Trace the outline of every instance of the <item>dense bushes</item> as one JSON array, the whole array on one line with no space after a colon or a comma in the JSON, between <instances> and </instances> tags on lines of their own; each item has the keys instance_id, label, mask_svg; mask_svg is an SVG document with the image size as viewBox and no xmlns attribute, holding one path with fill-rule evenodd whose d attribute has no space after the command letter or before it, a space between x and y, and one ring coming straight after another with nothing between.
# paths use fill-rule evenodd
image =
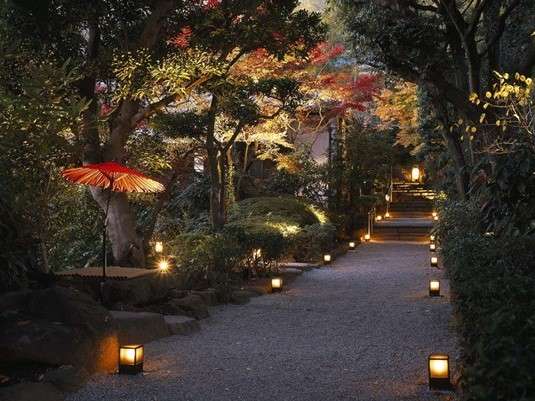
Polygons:
<instances>
[{"instance_id":1,"label":"dense bushes","mask_svg":"<svg viewBox=\"0 0 535 401\"><path fill-rule=\"evenodd\" d=\"M463 367L462 384L465 401L514 401L535 400L535 237L496 237L491 233L482 233L478 228L478 209L468 203L455 203L444 207L438 233L442 242L444 262L448 269L459 319L459 332L461 341Z\"/></svg>"},{"instance_id":2,"label":"dense bushes","mask_svg":"<svg viewBox=\"0 0 535 401\"><path fill-rule=\"evenodd\" d=\"M179 235L170 243L171 253L176 259L177 264L181 267L178 271L182 274L187 285L192 286L199 282L208 281L211 286L231 282L233 278L249 274L253 271L258 274L268 274L282 258L293 258L300 261L317 261L323 252L334 247L336 230L322 211L307 203L291 197L272 198L264 197L247 199L234 205L229 222L220 233L190 233Z\"/></svg>"}]
</instances>

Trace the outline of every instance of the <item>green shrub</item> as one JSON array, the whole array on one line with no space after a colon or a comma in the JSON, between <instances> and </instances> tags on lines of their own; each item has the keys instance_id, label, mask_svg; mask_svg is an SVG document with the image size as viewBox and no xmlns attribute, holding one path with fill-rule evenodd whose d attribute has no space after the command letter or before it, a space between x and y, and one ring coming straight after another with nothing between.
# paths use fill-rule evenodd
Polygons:
<instances>
[{"instance_id":1,"label":"green shrub","mask_svg":"<svg viewBox=\"0 0 535 401\"><path fill-rule=\"evenodd\" d=\"M329 223L327 224L316 224L305 227L292 238L292 255L296 261L308 262L309 261L316 261L321 258L324 253L334 248L336 236L336 227Z\"/></svg>"},{"instance_id":2,"label":"green shrub","mask_svg":"<svg viewBox=\"0 0 535 401\"><path fill-rule=\"evenodd\" d=\"M535 237L501 238L482 234L478 227L478 210L472 203L457 203L446 206L443 210L438 232L442 245L442 251L450 279L458 314L463 366L462 386L465 400L474 401L520 401L535 400Z\"/></svg>"}]
</instances>

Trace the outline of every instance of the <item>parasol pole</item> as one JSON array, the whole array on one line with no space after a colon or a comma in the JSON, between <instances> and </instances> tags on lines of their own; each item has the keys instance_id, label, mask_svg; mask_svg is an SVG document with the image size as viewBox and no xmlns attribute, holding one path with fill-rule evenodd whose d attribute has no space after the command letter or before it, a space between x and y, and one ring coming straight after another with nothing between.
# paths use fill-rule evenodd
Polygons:
<instances>
[{"instance_id":1,"label":"parasol pole","mask_svg":"<svg viewBox=\"0 0 535 401\"><path fill-rule=\"evenodd\" d=\"M101 293L101 297L102 303L104 300L103 289L106 278L107 256L106 244L107 238L107 222L110 202L112 193L113 183L113 179L114 178L110 177L110 185L108 191L108 195L106 203L105 218L103 228L103 242L102 246L103 252L103 265L102 270Z\"/></svg>"}]
</instances>

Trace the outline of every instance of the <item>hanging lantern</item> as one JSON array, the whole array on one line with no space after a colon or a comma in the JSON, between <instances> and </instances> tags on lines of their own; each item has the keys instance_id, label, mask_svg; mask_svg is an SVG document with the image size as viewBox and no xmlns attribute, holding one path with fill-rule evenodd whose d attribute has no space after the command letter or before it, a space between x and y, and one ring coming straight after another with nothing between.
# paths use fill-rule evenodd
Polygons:
<instances>
[{"instance_id":1,"label":"hanging lantern","mask_svg":"<svg viewBox=\"0 0 535 401\"><path fill-rule=\"evenodd\" d=\"M332 259L330 254L325 254L323 258L324 262L324 264L330 264Z\"/></svg>"},{"instance_id":2,"label":"hanging lantern","mask_svg":"<svg viewBox=\"0 0 535 401\"><path fill-rule=\"evenodd\" d=\"M437 280L430 280L429 285L429 296L434 297L440 296L440 282Z\"/></svg>"},{"instance_id":3,"label":"hanging lantern","mask_svg":"<svg viewBox=\"0 0 535 401\"><path fill-rule=\"evenodd\" d=\"M435 252L436 250L436 244L432 242L431 244L430 242L429 248L431 252Z\"/></svg>"},{"instance_id":4,"label":"hanging lantern","mask_svg":"<svg viewBox=\"0 0 535 401\"><path fill-rule=\"evenodd\" d=\"M445 354L431 354L428 358L428 366L429 384L429 388L435 390L451 390L452 388L450 377L449 356Z\"/></svg>"},{"instance_id":5,"label":"hanging lantern","mask_svg":"<svg viewBox=\"0 0 535 401\"><path fill-rule=\"evenodd\" d=\"M434 256L432 256L430 260L430 263L432 267L438 267L438 257Z\"/></svg>"},{"instance_id":6,"label":"hanging lantern","mask_svg":"<svg viewBox=\"0 0 535 401\"><path fill-rule=\"evenodd\" d=\"M156 253L162 253L163 251L163 243L161 241L157 241L156 243L155 241L154 249Z\"/></svg>"},{"instance_id":7,"label":"hanging lantern","mask_svg":"<svg viewBox=\"0 0 535 401\"><path fill-rule=\"evenodd\" d=\"M135 374L139 373L143 371L144 353L144 349L143 345L124 345L120 346L119 353L119 374Z\"/></svg>"},{"instance_id":8,"label":"hanging lantern","mask_svg":"<svg viewBox=\"0 0 535 401\"><path fill-rule=\"evenodd\" d=\"M420 169L417 167L413 167L411 173L411 178L413 182L415 182L419 181L420 177Z\"/></svg>"},{"instance_id":9,"label":"hanging lantern","mask_svg":"<svg viewBox=\"0 0 535 401\"><path fill-rule=\"evenodd\" d=\"M354 250L356 247L356 243L354 241L350 241L349 244L349 248L350 250Z\"/></svg>"},{"instance_id":10,"label":"hanging lantern","mask_svg":"<svg viewBox=\"0 0 535 401\"><path fill-rule=\"evenodd\" d=\"M275 277L271 279L272 292L280 292L282 291L283 283L283 279L280 277Z\"/></svg>"}]
</instances>

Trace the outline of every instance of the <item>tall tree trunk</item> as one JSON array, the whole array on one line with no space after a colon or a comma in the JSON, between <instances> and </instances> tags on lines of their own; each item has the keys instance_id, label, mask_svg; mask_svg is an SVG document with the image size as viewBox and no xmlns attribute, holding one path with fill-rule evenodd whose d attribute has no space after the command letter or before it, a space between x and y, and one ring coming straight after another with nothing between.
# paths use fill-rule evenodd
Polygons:
<instances>
[{"instance_id":1,"label":"tall tree trunk","mask_svg":"<svg viewBox=\"0 0 535 401\"><path fill-rule=\"evenodd\" d=\"M105 211L109 196L109 207L107 221L107 234L112 246L113 260L114 264L120 266L126 266L145 267L145 257L142 238L136 231L136 223L128 201L127 195L123 193L112 192L110 197L109 192L96 188L91 187L91 192L92 196L103 210Z\"/></svg>"},{"instance_id":2,"label":"tall tree trunk","mask_svg":"<svg viewBox=\"0 0 535 401\"><path fill-rule=\"evenodd\" d=\"M214 136L215 132L215 123L218 100L214 94L211 104L209 114L209 122L207 131L206 146L208 161L208 167L210 178L210 218L213 229L217 231L223 227L224 223L224 219L221 213L221 202L224 202L224 198L220 198L222 190L221 185L222 182L220 178L219 166L220 150L217 145L216 140Z\"/></svg>"}]
</instances>

